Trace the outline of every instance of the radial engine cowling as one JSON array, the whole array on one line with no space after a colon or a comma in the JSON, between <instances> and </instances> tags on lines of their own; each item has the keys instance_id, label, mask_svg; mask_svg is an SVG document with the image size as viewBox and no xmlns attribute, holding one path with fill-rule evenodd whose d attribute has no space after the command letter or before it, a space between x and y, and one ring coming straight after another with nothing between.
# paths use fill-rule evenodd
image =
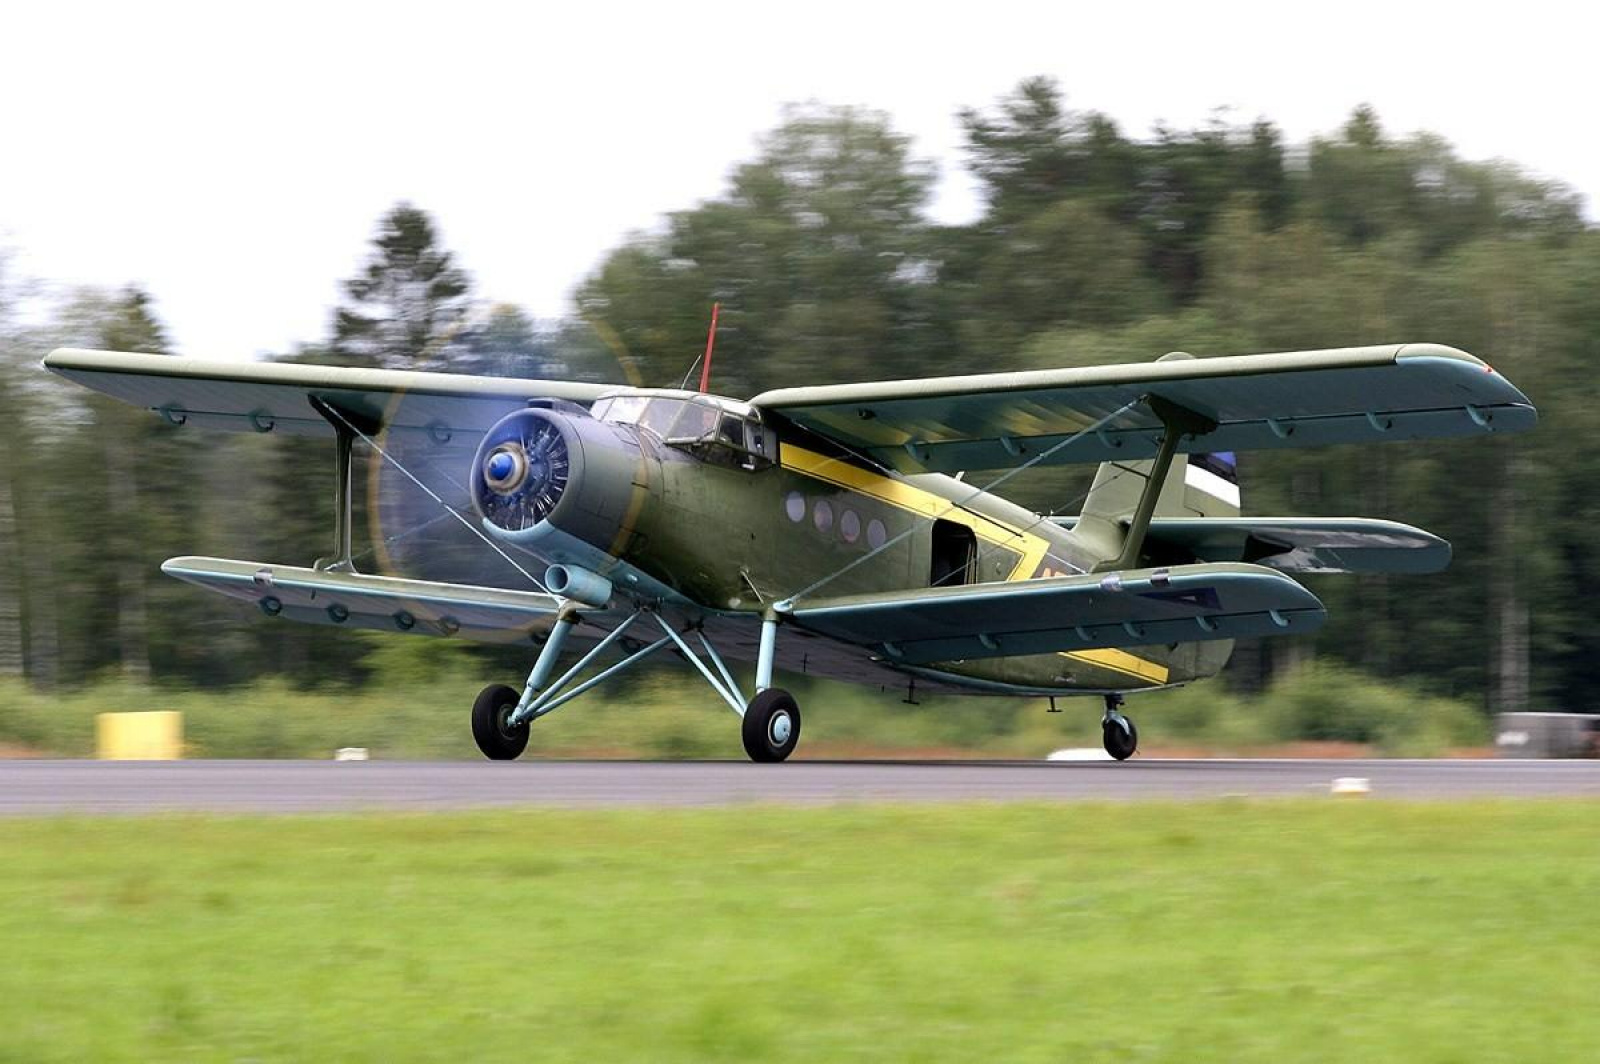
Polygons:
<instances>
[{"instance_id":1,"label":"radial engine cowling","mask_svg":"<svg viewBox=\"0 0 1600 1064\"><path fill-rule=\"evenodd\" d=\"M637 441L613 425L596 420L580 407L527 408L505 417L489 430L479 447L470 470L473 503L488 532L551 562L593 566L603 556L619 557L632 531L626 524L636 491L635 480L644 481L640 468L643 459Z\"/></svg>"}]
</instances>

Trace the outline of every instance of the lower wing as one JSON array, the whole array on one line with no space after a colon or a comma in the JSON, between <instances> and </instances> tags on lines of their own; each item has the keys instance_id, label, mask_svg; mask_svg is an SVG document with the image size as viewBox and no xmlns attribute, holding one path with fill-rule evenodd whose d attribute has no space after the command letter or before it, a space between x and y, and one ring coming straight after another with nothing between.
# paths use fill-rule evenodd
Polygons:
<instances>
[{"instance_id":1,"label":"lower wing","mask_svg":"<svg viewBox=\"0 0 1600 1064\"><path fill-rule=\"evenodd\" d=\"M1211 563L1149 569L781 603L775 608L800 627L846 643L877 649L893 663L915 665L959 660L1312 632L1326 619L1324 606L1311 592L1286 575L1264 567L1238 563Z\"/></svg>"},{"instance_id":2,"label":"lower wing","mask_svg":"<svg viewBox=\"0 0 1600 1064\"><path fill-rule=\"evenodd\" d=\"M488 642L522 641L546 634L556 618L560 600L548 594L265 564L247 561L201 557L177 557L161 566L167 574L243 601L254 602L265 614L305 622L368 629L463 637Z\"/></svg>"}]
</instances>

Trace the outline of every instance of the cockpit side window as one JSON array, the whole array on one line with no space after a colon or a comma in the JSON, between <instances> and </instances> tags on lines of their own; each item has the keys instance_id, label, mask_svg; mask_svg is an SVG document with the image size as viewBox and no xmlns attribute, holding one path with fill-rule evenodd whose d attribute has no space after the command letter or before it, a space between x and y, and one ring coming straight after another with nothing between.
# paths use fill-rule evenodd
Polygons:
<instances>
[{"instance_id":1,"label":"cockpit side window","mask_svg":"<svg viewBox=\"0 0 1600 1064\"><path fill-rule=\"evenodd\" d=\"M777 461L777 442L771 430L762 424L758 414L743 404L708 396L652 395L619 394L600 399L591 408L595 416L607 422L634 425L657 436L667 444L692 454L704 462L754 471L768 467Z\"/></svg>"},{"instance_id":2,"label":"cockpit side window","mask_svg":"<svg viewBox=\"0 0 1600 1064\"><path fill-rule=\"evenodd\" d=\"M674 443L696 443L704 440L716 426L719 411L708 403L700 401L690 401L682 405L682 409L667 438Z\"/></svg>"},{"instance_id":3,"label":"cockpit side window","mask_svg":"<svg viewBox=\"0 0 1600 1064\"><path fill-rule=\"evenodd\" d=\"M763 430L754 417L732 410L710 398L696 398L686 403L667 440L669 444L679 447L710 463L753 470L772 464L772 457L763 446L752 447L752 438L759 442L764 442Z\"/></svg>"},{"instance_id":4,"label":"cockpit side window","mask_svg":"<svg viewBox=\"0 0 1600 1064\"><path fill-rule=\"evenodd\" d=\"M684 404L681 400L666 398L655 398L650 401L639 421L640 426L649 430L664 440L671 438L674 423L678 420Z\"/></svg>"}]
</instances>

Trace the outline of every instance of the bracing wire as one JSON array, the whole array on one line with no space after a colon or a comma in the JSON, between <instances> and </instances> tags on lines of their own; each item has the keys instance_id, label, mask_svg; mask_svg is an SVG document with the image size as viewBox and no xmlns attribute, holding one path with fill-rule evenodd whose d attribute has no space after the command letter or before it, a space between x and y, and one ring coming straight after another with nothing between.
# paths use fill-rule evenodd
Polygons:
<instances>
[{"instance_id":1,"label":"bracing wire","mask_svg":"<svg viewBox=\"0 0 1600 1064\"><path fill-rule=\"evenodd\" d=\"M521 565L481 530L459 513L374 440L358 429L337 409L330 405L326 407L353 433L415 484L452 516L505 560L540 591L550 595L548 588Z\"/></svg>"},{"instance_id":2,"label":"bracing wire","mask_svg":"<svg viewBox=\"0 0 1600 1064\"><path fill-rule=\"evenodd\" d=\"M1026 535L1042 525L1047 523L1063 511L1081 505L1095 489L1095 485L1091 483L1091 487L1068 501L1059 504L1046 513L1039 515L1031 522L1018 531L1017 535ZM993 543L981 549L975 557L975 562L979 564L1003 544ZM1107 487L1132 471L1124 467L1119 469L1100 487ZM1044 557L1068 564L1048 548Z\"/></svg>"},{"instance_id":3,"label":"bracing wire","mask_svg":"<svg viewBox=\"0 0 1600 1064\"><path fill-rule=\"evenodd\" d=\"M983 486L976 488L962 499L950 501L946 507L931 515L924 515L921 520L935 521L992 491L1008 480L1051 456L1084 436L1097 432L1143 402L1141 398L1129 402L1041 452L1026 462L1010 470ZM907 538L919 529L921 521L917 521L881 545L784 599L784 604L791 604L822 587Z\"/></svg>"},{"instance_id":4,"label":"bracing wire","mask_svg":"<svg viewBox=\"0 0 1600 1064\"><path fill-rule=\"evenodd\" d=\"M431 528L457 512L453 507L447 512L424 520L412 526L386 536L381 540L381 546L385 548ZM379 544L374 544L351 556L353 561L360 561L376 554L379 548Z\"/></svg>"}]
</instances>

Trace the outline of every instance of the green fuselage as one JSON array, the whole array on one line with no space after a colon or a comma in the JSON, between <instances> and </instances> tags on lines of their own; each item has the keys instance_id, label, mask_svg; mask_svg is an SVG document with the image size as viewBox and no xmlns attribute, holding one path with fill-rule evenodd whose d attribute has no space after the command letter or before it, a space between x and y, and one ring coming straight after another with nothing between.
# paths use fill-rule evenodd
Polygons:
<instances>
[{"instance_id":1,"label":"green fuselage","mask_svg":"<svg viewBox=\"0 0 1600 1064\"><path fill-rule=\"evenodd\" d=\"M886 471L802 435L779 434L776 461L738 463L664 444L640 429L640 474L635 478L639 499L617 543L617 556L710 610L755 613L797 595L806 600L958 584L1015 581L1085 572L1098 560L1074 534L1019 506L953 478L935 474L908 476ZM1181 683L1215 674L1227 660L1231 643L1210 642L945 662L926 670L945 680L997 691L1113 691Z\"/></svg>"}]
</instances>

